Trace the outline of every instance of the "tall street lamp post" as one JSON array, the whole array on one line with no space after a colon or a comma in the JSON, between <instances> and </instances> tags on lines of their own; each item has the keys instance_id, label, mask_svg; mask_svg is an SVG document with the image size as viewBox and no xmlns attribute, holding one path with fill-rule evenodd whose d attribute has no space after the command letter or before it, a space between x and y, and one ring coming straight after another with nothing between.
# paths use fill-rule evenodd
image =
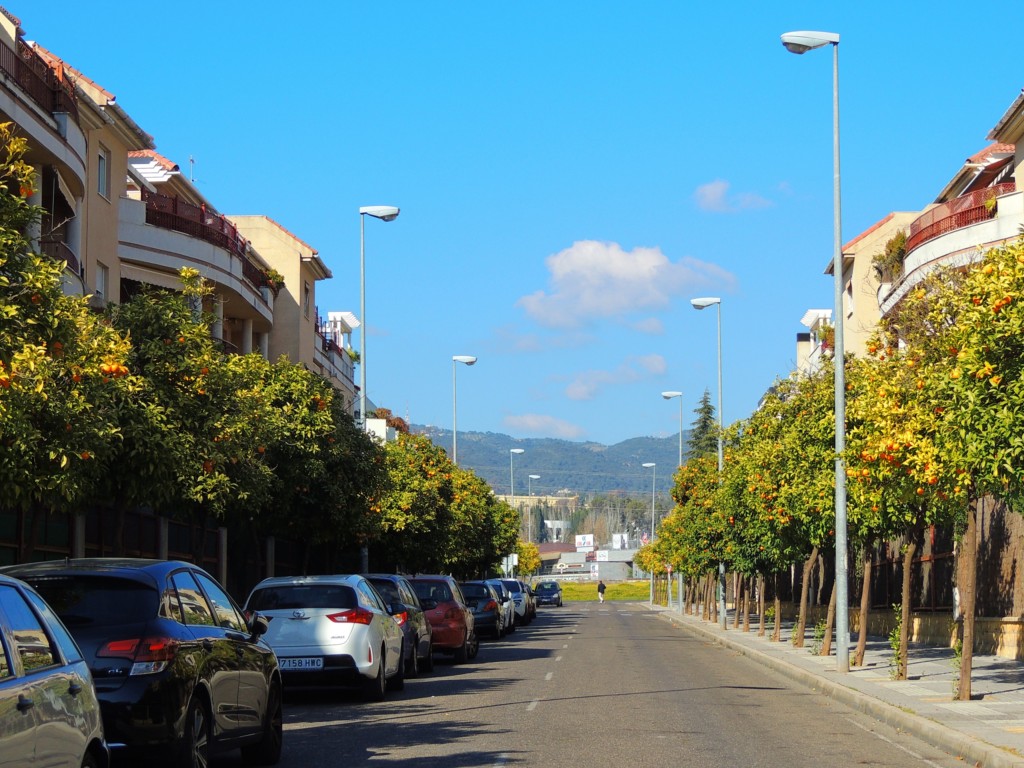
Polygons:
<instances>
[{"instance_id":1,"label":"tall street lamp post","mask_svg":"<svg viewBox=\"0 0 1024 768\"><path fill-rule=\"evenodd\" d=\"M703 297L691 299L691 305L699 311L711 306L717 306L717 336L718 358L717 367L718 389L718 420L717 461L719 483L722 483L723 462L723 425L722 402L722 370L721 297ZM727 629L726 606L726 585L725 564L723 560L719 562L719 624L722 630Z\"/></svg>"},{"instance_id":2,"label":"tall street lamp post","mask_svg":"<svg viewBox=\"0 0 1024 768\"><path fill-rule=\"evenodd\" d=\"M661 393L663 398L667 400L674 398L679 398L679 447L678 466L681 467L683 462L683 406L682 397L683 393L680 391L666 391Z\"/></svg>"},{"instance_id":3,"label":"tall street lamp post","mask_svg":"<svg viewBox=\"0 0 1024 768\"><path fill-rule=\"evenodd\" d=\"M833 225L834 331L834 358L835 466L835 530L837 611L836 616L836 641L837 670L842 673L849 672L849 632L847 542L846 480L843 458L845 446L845 378L843 292L844 287L842 258L839 111L838 50L840 37L837 33L813 31L795 31L781 35L782 45L792 53L799 54L830 44L833 50L833 173L834 198Z\"/></svg>"},{"instance_id":4,"label":"tall street lamp post","mask_svg":"<svg viewBox=\"0 0 1024 768\"><path fill-rule=\"evenodd\" d=\"M524 453L526 449L518 448L510 448L510 492L511 504L515 509L514 478L514 459L515 455Z\"/></svg>"},{"instance_id":5,"label":"tall street lamp post","mask_svg":"<svg viewBox=\"0 0 1024 768\"><path fill-rule=\"evenodd\" d=\"M457 363L462 363L468 366L474 365L477 361L476 356L462 355L454 355L452 359L453 389L453 425L452 448L452 463L458 465L457 452L457 398L456 375Z\"/></svg>"},{"instance_id":6,"label":"tall street lamp post","mask_svg":"<svg viewBox=\"0 0 1024 768\"><path fill-rule=\"evenodd\" d=\"M652 462L642 463L643 468L650 468L652 471L652 492L651 515L651 536L650 540L653 545L655 537L655 493L656 471L656 463ZM653 606L654 598L654 582L653 563L650 572L650 602Z\"/></svg>"},{"instance_id":7,"label":"tall street lamp post","mask_svg":"<svg viewBox=\"0 0 1024 768\"><path fill-rule=\"evenodd\" d=\"M367 349L367 327L365 303L365 219L367 215L387 222L392 221L399 216L400 208L392 206L365 206L359 208L360 218L360 385L359 411L361 422L365 431L366 423L366 391ZM368 569L368 565L364 563L364 573Z\"/></svg>"},{"instance_id":8,"label":"tall street lamp post","mask_svg":"<svg viewBox=\"0 0 1024 768\"><path fill-rule=\"evenodd\" d=\"M528 541L532 541L532 512L533 508L532 499L532 480L536 479L540 479L540 476L536 474L530 474L528 477L528 502L529 506L528 513Z\"/></svg>"}]
</instances>

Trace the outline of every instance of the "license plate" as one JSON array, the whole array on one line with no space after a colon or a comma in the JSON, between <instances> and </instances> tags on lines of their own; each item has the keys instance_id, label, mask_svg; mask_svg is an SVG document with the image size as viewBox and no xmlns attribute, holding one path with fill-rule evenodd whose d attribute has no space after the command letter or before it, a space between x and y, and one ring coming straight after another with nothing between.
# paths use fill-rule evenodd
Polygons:
<instances>
[{"instance_id":1,"label":"license plate","mask_svg":"<svg viewBox=\"0 0 1024 768\"><path fill-rule=\"evenodd\" d=\"M279 658L279 665L282 670L297 671L310 671L321 670L323 667L323 661L322 657L298 657L294 658Z\"/></svg>"}]
</instances>

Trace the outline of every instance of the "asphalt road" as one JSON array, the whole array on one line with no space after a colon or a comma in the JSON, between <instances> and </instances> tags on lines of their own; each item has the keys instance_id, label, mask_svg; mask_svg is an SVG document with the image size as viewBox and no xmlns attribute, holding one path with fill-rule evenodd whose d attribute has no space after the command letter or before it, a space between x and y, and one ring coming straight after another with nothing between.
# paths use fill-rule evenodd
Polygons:
<instances>
[{"instance_id":1,"label":"asphalt road","mask_svg":"<svg viewBox=\"0 0 1024 768\"><path fill-rule=\"evenodd\" d=\"M405 691L390 693L385 703L365 704L352 694L296 691L286 697L285 749L281 768L319 768L323 766L360 766L469 768L612 766L616 768L742 766L789 768L836 766L964 766L962 761L766 670L749 659L687 635L636 604L578 603L543 609L535 622L500 641L483 641L477 660L460 666L439 655L434 674L407 682ZM229 758L219 765L239 765L237 758Z\"/></svg>"}]
</instances>

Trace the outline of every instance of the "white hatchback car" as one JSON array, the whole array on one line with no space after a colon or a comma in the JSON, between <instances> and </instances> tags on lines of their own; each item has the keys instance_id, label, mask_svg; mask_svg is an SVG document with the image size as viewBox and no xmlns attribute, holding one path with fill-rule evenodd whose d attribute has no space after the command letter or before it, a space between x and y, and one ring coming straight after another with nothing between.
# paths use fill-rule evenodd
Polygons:
<instances>
[{"instance_id":1,"label":"white hatchback car","mask_svg":"<svg viewBox=\"0 0 1024 768\"><path fill-rule=\"evenodd\" d=\"M387 687L398 690L404 687L404 634L384 600L368 580L358 575L322 575L267 578L255 586L246 603L245 611L258 613L269 620L269 628L263 639L276 651L285 685L308 686L339 685L361 687L367 700L382 701Z\"/></svg>"}]
</instances>

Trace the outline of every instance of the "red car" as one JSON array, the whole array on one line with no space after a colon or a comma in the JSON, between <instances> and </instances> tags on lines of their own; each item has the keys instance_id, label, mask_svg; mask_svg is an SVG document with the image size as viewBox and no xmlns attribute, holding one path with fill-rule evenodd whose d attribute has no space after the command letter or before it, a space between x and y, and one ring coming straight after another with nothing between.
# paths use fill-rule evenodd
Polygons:
<instances>
[{"instance_id":1,"label":"red car","mask_svg":"<svg viewBox=\"0 0 1024 768\"><path fill-rule=\"evenodd\" d=\"M479 643L475 630L474 617L456 580L452 576L438 575L419 575L409 579L424 610L432 629L432 649L453 655L456 662L461 663L473 658L477 655Z\"/></svg>"}]
</instances>

